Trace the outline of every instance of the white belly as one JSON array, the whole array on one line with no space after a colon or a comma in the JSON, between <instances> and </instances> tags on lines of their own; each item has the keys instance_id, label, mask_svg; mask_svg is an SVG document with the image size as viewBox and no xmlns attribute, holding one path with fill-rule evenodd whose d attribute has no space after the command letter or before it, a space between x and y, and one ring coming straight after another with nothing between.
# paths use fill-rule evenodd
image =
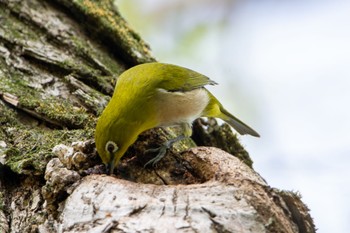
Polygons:
<instances>
[{"instance_id":1,"label":"white belly","mask_svg":"<svg viewBox=\"0 0 350 233\"><path fill-rule=\"evenodd\" d=\"M177 124L182 123L192 123L196 118L200 117L203 111L207 105L209 101L209 97L206 90L204 88L200 88L192 91L184 92L169 92L163 89L157 89L159 90L156 102L158 113L159 126L168 126Z\"/></svg>"}]
</instances>

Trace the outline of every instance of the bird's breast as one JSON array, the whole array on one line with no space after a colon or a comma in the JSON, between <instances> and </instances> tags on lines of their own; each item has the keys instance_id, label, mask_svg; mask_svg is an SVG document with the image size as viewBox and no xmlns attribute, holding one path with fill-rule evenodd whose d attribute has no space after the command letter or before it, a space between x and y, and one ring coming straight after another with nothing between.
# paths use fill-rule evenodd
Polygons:
<instances>
[{"instance_id":1,"label":"bird's breast","mask_svg":"<svg viewBox=\"0 0 350 233\"><path fill-rule=\"evenodd\" d=\"M197 118L200 117L203 111L208 104L209 100L208 92L203 88L199 88L194 90L185 92L178 91L174 92L170 92L166 90L162 89L157 89L156 102L158 121L160 122L160 126L167 126L187 122L185 123L190 123Z\"/></svg>"}]
</instances>

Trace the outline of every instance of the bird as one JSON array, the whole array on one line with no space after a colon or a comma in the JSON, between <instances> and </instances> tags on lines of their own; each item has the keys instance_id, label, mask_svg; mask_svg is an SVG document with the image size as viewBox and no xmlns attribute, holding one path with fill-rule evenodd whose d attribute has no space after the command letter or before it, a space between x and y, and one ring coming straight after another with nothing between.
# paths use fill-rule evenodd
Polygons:
<instances>
[{"instance_id":1,"label":"bird","mask_svg":"<svg viewBox=\"0 0 350 233\"><path fill-rule=\"evenodd\" d=\"M157 127L180 126L182 130L181 135L169 140L157 149L150 149L154 152L158 152L158 155L149 161L146 165L150 163L155 164L166 154L166 150L172 146L175 142L191 136L192 132L192 122L199 117L210 117L219 118L225 121L241 135L247 134L256 137L261 137L256 131L227 111L213 94L208 91L205 87L207 85L216 85L217 83L206 76L187 68L176 65L157 62L151 62L138 65L132 67L123 72L118 78L112 98L105 108L97 121L95 133L95 142L98 153L102 161L106 166L108 174L112 174L115 167L127 150L137 139L140 134L145 131Z\"/></svg>"}]
</instances>

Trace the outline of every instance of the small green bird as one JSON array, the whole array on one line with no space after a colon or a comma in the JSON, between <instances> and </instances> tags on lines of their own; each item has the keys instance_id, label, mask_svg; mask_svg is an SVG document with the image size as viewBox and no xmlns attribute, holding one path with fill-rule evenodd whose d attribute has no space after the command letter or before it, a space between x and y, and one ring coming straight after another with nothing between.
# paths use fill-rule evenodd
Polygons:
<instances>
[{"instance_id":1,"label":"small green bird","mask_svg":"<svg viewBox=\"0 0 350 233\"><path fill-rule=\"evenodd\" d=\"M241 135L248 134L259 137L257 132L224 109L223 105L203 86L218 84L205 76L189 69L174 65L159 63L147 63L135 66L127 70L119 76L113 96L97 122L95 134L95 139L97 150L103 162L107 167L107 173L112 174L114 168L126 151L137 139L138 135L147 130L152 128L179 125L183 128L183 135L171 140L155 151L159 152L158 156L153 159L149 162L155 163L165 155L166 151L173 143L191 135L192 133L191 124L196 118L203 117L213 117L220 118L228 123Z\"/></svg>"}]
</instances>

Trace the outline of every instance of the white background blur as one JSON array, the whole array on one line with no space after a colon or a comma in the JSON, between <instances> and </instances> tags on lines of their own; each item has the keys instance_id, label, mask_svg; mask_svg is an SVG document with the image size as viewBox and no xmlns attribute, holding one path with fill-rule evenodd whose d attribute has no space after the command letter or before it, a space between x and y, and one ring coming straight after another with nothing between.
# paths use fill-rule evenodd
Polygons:
<instances>
[{"instance_id":1,"label":"white background blur","mask_svg":"<svg viewBox=\"0 0 350 233\"><path fill-rule=\"evenodd\" d=\"M220 0L216 1L204 0L175 0L171 1L157 0L117 0L116 4L131 26L150 44L154 55L159 61L181 65L190 68L208 76L220 84L210 89L228 110L262 134L260 139L246 136L240 138L254 161L254 167L267 181L273 187L301 192L304 201L309 207L319 233L350 233L350 0L344 0Z\"/></svg>"}]
</instances>

